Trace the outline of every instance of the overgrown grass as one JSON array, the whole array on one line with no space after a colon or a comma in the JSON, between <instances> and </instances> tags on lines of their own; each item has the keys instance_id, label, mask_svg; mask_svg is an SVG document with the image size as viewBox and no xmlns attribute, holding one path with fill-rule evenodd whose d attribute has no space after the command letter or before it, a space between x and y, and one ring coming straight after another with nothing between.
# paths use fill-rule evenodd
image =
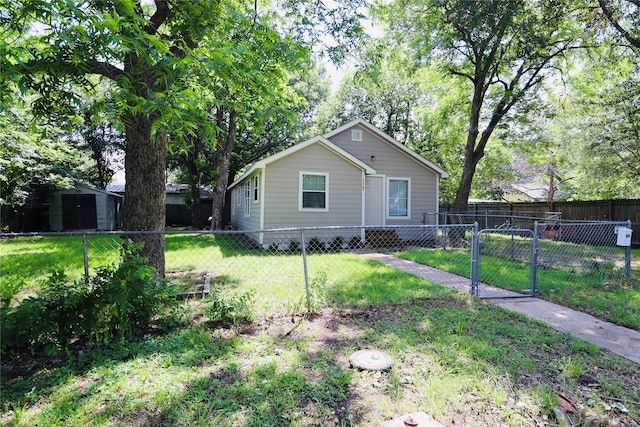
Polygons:
<instances>
[{"instance_id":1,"label":"overgrown grass","mask_svg":"<svg viewBox=\"0 0 640 427\"><path fill-rule=\"evenodd\" d=\"M585 416L626 423L639 419L638 408L631 403L639 400L637 366L582 341L470 297L442 290L422 280L425 297L406 304L371 304L362 309L341 311L292 324L288 317L263 320L256 329L250 325L222 328L207 322L208 301L184 302L185 324L165 334L151 334L136 342L124 342L112 348L74 354L67 362L43 363L41 370L18 366L3 372L0 421L9 426L160 425L190 426L379 425L382 421L416 410L424 410L446 425L533 425L553 418L554 401L560 393L579 405ZM361 348L382 349L394 358L393 368L387 372L359 371L348 366L348 355ZM405 290L412 296L416 283ZM363 286L368 284L366 277L359 277ZM628 414L613 406L617 402Z\"/></svg>"},{"instance_id":2,"label":"overgrown grass","mask_svg":"<svg viewBox=\"0 0 640 427\"><path fill-rule=\"evenodd\" d=\"M640 380L637 365L543 324L353 254L309 255L309 276L323 289L319 299L335 309L307 319L291 315L301 309L305 283L299 254L268 256L248 248L232 263L236 250L202 240L199 244L167 236L167 263L174 270L211 272L219 290L237 295L254 290L256 323L226 325L214 322L216 299L184 302L172 328L161 316L143 338L135 342L122 341L106 349L71 348L66 357L55 359L41 357L3 360L0 399L0 423L9 426L44 426L171 425L182 426L379 425L382 421L416 410L424 410L446 425L497 425L518 426L554 423L555 406L560 393L579 406L583 416L627 426L640 420ZM395 359L392 370L384 372L359 371L349 366L348 355L365 347L385 351ZM405 254L463 275L469 272L469 257L453 252L419 251ZM516 266L503 267L509 279L517 276Z\"/></svg>"},{"instance_id":3,"label":"overgrown grass","mask_svg":"<svg viewBox=\"0 0 640 427\"><path fill-rule=\"evenodd\" d=\"M578 276L569 272L552 268L541 269L537 270L537 284L538 296L550 301L592 314L601 319L640 331L640 271L634 270L634 276L629 280L604 280L600 274L582 275ZM519 292L529 289L530 269L528 265L507 260L493 256L482 255L481 282ZM431 266L466 277L470 277L470 261L468 249L458 251L451 249L446 251L438 250L424 250L406 251L398 254L400 257ZM634 250L631 258L637 260L640 255L640 250Z\"/></svg>"}]
</instances>

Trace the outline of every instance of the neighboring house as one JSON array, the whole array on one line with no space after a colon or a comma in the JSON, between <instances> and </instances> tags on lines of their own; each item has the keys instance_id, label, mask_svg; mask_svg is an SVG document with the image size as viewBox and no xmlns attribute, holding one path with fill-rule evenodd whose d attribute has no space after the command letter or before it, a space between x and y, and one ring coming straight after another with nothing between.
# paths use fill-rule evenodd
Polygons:
<instances>
[{"instance_id":1,"label":"neighboring house","mask_svg":"<svg viewBox=\"0 0 640 427\"><path fill-rule=\"evenodd\" d=\"M439 192L439 179L449 177L444 170L412 151L364 120L358 119L324 135L315 137L255 163L228 188L231 193L231 225L236 229L251 230L307 226L385 226L433 223L437 220ZM270 243L265 233L251 235L259 243L266 246Z\"/></svg>"},{"instance_id":2,"label":"neighboring house","mask_svg":"<svg viewBox=\"0 0 640 427\"><path fill-rule=\"evenodd\" d=\"M166 198L165 202L166 212L166 226L193 226L193 218L191 209L185 203L185 194L191 187L186 184L166 184ZM212 210L212 190L207 187L200 187L201 204L200 209L200 220L203 225L208 225ZM125 196L125 184L111 184L107 186L107 190Z\"/></svg>"},{"instance_id":3,"label":"neighboring house","mask_svg":"<svg viewBox=\"0 0 640 427\"><path fill-rule=\"evenodd\" d=\"M122 226L122 208L123 196L111 192L79 185L74 187L54 192L50 195L49 219L51 231L88 230L103 230L112 231Z\"/></svg>"},{"instance_id":4,"label":"neighboring house","mask_svg":"<svg viewBox=\"0 0 640 427\"><path fill-rule=\"evenodd\" d=\"M536 184L512 184L512 190L504 195L503 199L508 202L547 202L549 192L548 187Z\"/></svg>"},{"instance_id":5,"label":"neighboring house","mask_svg":"<svg viewBox=\"0 0 640 427\"><path fill-rule=\"evenodd\" d=\"M193 219L192 208L188 207L185 202L185 193L190 190L190 186L186 184L166 184L166 226L193 226ZM210 222L209 218L212 214L212 208L213 194L211 189L206 187L200 187L200 221L203 226L208 226Z\"/></svg>"}]
</instances>

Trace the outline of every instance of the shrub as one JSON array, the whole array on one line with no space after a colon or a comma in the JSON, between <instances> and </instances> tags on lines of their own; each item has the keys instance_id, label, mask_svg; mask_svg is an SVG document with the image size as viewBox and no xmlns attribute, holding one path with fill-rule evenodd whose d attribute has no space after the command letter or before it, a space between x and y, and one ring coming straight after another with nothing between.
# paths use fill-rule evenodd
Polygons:
<instances>
[{"instance_id":1,"label":"shrub","mask_svg":"<svg viewBox=\"0 0 640 427\"><path fill-rule=\"evenodd\" d=\"M359 236L354 236L350 239L349 244L349 248L352 249L356 249L362 247L363 245Z\"/></svg>"},{"instance_id":2,"label":"shrub","mask_svg":"<svg viewBox=\"0 0 640 427\"><path fill-rule=\"evenodd\" d=\"M318 237L313 237L308 241L306 249L309 251L321 251L325 249L325 247Z\"/></svg>"},{"instance_id":3,"label":"shrub","mask_svg":"<svg viewBox=\"0 0 640 427\"><path fill-rule=\"evenodd\" d=\"M139 255L141 246L126 242L122 245L119 263L100 268L94 277L72 282L63 271L53 271L42 285L42 291L36 296L25 299L19 306L2 310L1 327L2 340L0 347L1 353L18 353L29 349L33 352L41 349L51 355L68 346L72 339L85 340L92 342L109 342L115 338L123 339L142 332L170 295L175 295L174 289L156 278L154 269L147 264L147 260Z\"/></svg>"},{"instance_id":4,"label":"shrub","mask_svg":"<svg viewBox=\"0 0 640 427\"><path fill-rule=\"evenodd\" d=\"M330 244L330 249L334 251L338 251L342 250L342 248L344 241L344 237L340 236L336 236L332 241Z\"/></svg>"},{"instance_id":5,"label":"shrub","mask_svg":"<svg viewBox=\"0 0 640 427\"><path fill-rule=\"evenodd\" d=\"M300 243L296 240L292 240L289 242L288 249L291 252L298 252L300 249Z\"/></svg>"}]
</instances>

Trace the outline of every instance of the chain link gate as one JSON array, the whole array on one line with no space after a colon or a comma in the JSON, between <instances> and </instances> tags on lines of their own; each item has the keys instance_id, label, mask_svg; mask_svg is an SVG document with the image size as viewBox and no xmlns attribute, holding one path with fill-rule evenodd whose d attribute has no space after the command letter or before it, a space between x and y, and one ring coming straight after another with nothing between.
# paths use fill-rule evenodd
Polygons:
<instances>
[{"instance_id":1,"label":"chain link gate","mask_svg":"<svg viewBox=\"0 0 640 427\"><path fill-rule=\"evenodd\" d=\"M537 235L534 231L526 229L506 228L484 229L478 232L476 224L472 244L471 281L471 294L478 297L487 299L494 298L512 298L531 297L536 293L537 271Z\"/></svg>"}]
</instances>

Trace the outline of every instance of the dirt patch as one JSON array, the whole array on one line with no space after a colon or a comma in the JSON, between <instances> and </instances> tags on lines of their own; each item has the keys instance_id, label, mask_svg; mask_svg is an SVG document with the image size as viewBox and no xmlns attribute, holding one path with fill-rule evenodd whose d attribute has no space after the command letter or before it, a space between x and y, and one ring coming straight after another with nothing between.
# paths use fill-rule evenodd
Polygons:
<instances>
[{"instance_id":1,"label":"dirt patch","mask_svg":"<svg viewBox=\"0 0 640 427\"><path fill-rule=\"evenodd\" d=\"M424 410L446 426L475 425L525 425L554 426L563 414L531 397L542 390L564 396L579 412L584 425L639 426L637 405L640 381L637 365L626 363L618 356L588 348L576 351L575 342L537 324L527 323L523 326L509 325L496 333L484 335L485 324L474 319L485 319L493 327L501 321L519 323L485 302L453 298L415 300L404 304L382 305L325 310L313 316L280 315L261 318L252 323L216 328L216 339L238 338L256 343L256 354L235 353L232 360L242 369L252 369L267 358L275 359L280 370L301 372L309 383L319 383L331 368L348 374L345 399L336 403L332 414L322 418L322 425L374 425L413 411ZM25 378L63 366L68 362L58 358L24 356L17 360L2 360L3 387L10 387ZM394 365L388 372L361 371L350 367L349 355L366 347L388 352L394 359ZM235 371L219 370L216 379L225 384L241 381L242 377L233 377ZM312 417L318 410L312 400L299 401L298 409ZM83 392L91 385L88 380L79 384L79 390ZM74 348L72 354L74 358L86 349ZM512 361L521 357L523 366L515 366ZM200 369L208 369L205 360Z\"/></svg>"},{"instance_id":2,"label":"dirt patch","mask_svg":"<svg viewBox=\"0 0 640 427\"><path fill-rule=\"evenodd\" d=\"M495 369L504 371L505 378L496 379L496 388L505 388L509 394L498 404L487 397L491 392L474 391L473 385L460 387L467 392L454 396L442 396L443 401L434 406L443 407L437 414L438 421L447 426L473 425L503 425L509 422L504 411L520 415L514 425L557 425L562 409L561 402L544 409L539 402L526 401L524 397L532 390L547 390L569 401L578 408L584 425L621 426L639 426L638 421L626 412L628 406L637 405L636 401L624 404L623 400L611 395L611 390L602 386L601 381L610 384L618 384L637 393L640 389L640 377L637 373L618 365L617 356L604 352L601 357L581 362L580 373L568 373L562 362L570 363L572 356L567 347L549 346L541 349L529 359L531 366L518 372L508 372L508 363ZM266 336L273 340L272 351L283 349L293 341L304 340L304 350L312 359L328 352L334 354L334 363L344 370L351 369L348 356L357 349L388 345L388 337L378 334L387 327L393 336L396 325L401 328L414 317L412 308L439 310L448 307L449 301L429 300L396 305L346 309L327 309L318 314L306 317L292 316L273 316L236 330L244 339L259 340ZM415 352L403 352L389 372L354 372L349 388L350 398L347 405L339 411L340 422L370 423L374 420L381 421L415 410L425 410L424 397L420 387L411 383L417 379L424 383L440 381L429 377L427 362L420 353L428 348L415 347ZM521 341L527 337L505 338L506 343ZM315 380L310 373L309 381ZM504 343L496 342L496 347Z\"/></svg>"}]
</instances>

